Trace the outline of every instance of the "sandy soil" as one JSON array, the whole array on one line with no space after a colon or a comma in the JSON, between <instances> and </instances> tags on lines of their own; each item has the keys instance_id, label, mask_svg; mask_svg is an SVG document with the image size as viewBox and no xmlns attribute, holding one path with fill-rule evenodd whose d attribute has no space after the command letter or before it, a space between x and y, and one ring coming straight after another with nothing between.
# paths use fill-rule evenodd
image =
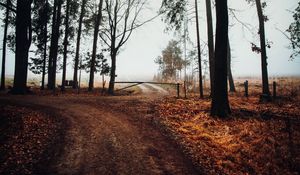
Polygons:
<instances>
[{"instance_id":1,"label":"sandy soil","mask_svg":"<svg viewBox=\"0 0 300 175\"><path fill-rule=\"evenodd\" d=\"M143 121L143 117L136 117L140 115L150 115L138 111L131 113L122 112L125 108L136 107L139 105L136 99L124 97L125 99L121 97L63 96L58 97L46 96L1 96L0 102L9 103L30 108L38 108L42 111L49 112L55 115L61 116L68 126L64 132L66 139L57 145L62 147L62 153L54 159L55 161L44 170L43 174L200 174L198 172L175 144L162 134L157 128L147 121ZM144 109L145 112L152 109Z\"/></svg>"}]
</instances>

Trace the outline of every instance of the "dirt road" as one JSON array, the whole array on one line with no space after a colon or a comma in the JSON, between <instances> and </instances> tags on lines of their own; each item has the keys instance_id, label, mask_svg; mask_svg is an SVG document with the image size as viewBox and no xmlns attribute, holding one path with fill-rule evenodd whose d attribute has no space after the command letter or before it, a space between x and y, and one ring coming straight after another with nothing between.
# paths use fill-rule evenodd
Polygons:
<instances>
[{"instance_id":1,"label":"dirt road","mask_svg":"<svg viewBox=\"0 0 300 175\"><path fill-rule=\"evenodd\" d=\"M135 99L124 97L57 97L19 96L5 96L0 98L0 102L7 102L28 107L37 107L42 111L47 111L59 116L66 121L65 140L57 145L63 147L60 156L56 157L54 162L47 167L45 174L143 174L199 174L189 161L175 145L156 128L148 122L139 117L141 115L149 115L141 112L127 113L121 112L123 108L138 108L139 102ZM148 111L147 106L142 109Z\"/></svg>"},{"instance_id":2,"label":"dirt road","mask_svg":"<svg viewBox=\"0 0 300 175\"><path fill-rule=\"evenodd\" d=\"M169 95L169 92L161 87L157 85L146 83L148 84L142 84L138 86L143 90L141 91L145 94L143 95L147 94L151 94L155 93L153 94L165 95Z\"/></svg>"}]
</instances>

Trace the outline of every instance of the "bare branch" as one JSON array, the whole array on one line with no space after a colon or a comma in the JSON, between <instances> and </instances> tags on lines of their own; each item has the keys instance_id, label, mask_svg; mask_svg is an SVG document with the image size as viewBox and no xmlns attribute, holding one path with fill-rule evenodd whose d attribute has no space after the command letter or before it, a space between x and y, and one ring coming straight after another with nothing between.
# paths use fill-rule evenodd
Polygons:
<instances>
[{"instance_id":1,"label":"bare branch","mask_svg":"<svg viewBox=\"0 0 300 175\"><path fill-rule=\"evenodd\" d=\"M286 33L279 29L280 28L275 27L275 29L282 33L287 39L299 48L300 48L300 44L292 40Z\"/></svg>"},{"instance_id":2,"label":"bare branch","mask_svg":"<svg viewBox=\"0 0 300 175\"><path fill-rule=\"evenodd\" d=\"M100 32L102 33L99 35L105 35L106 38L110 41L111 41L111 38L108 33L104 32L108 30L107 29L103 29L105 30Z\"/></svg>"},{"instance_id":3,"label":"bare branch","mask_svg":"<svg viewBox=\"0 0 300 175\"><path fill-rule=\"evenodd\" d=\"M130 14L130 10L133 6L135 1L133 0L131 4L129 0L128 7L128 15L126 21L125 19L125 24L123 34L121 34L122 37L121 38L119 44L118 42L117 50L123 45L127 42L132 33L133 29L134 31L134 26L138 16L139 16L140 13L143 8L143 7L146 3L146 1L143 1L140 5L140 7L138 3L135 8L136 9L135 14L131 23L130 30L129 28L129 33L126 37L127 32L125 31L127 31L127 27L128 19Z\"/></svg>"},{"instance_id":4,"label":"bare branch","mask_svg":"<svg viewBox=\"0 0 300 175\"><path fill-rule=\"evenodd\" d=\"M228 9L230 13L237 22L242 25L242 27L246 28L248 31L254 35L256 33L252 31L254 30L250 28L252 26L250 24L242 22L236 15L235 12L237 10L230 8L228 8Z\"/></svg>"},{"instance_id":5,"label":"bare branch","mask_svg":"<svg viewBox=\"0 0 300 175\"><path fill-rule=\"evenodd\" d=\"M15 13L17 12L16 8L11 6L7 6L7 4L0 2L0 5L10 10Z\"/></svg>"},{"instance_id":6,"label":"bare branch","mask_svg":"<svg viewBox=\"0 0 300 175\"><path fill-rule=\"evenodd\" d=\"M99 36L105 44L109 47L110 47L110 45L101 34ZM109 38L110 42L112 40L108 37L106 38ZM103 31L103 33L104 33L104 32ZM107 37L107 34L106 35Z\"/></svg>"},{"instance_id":7,"label":"bare branch","mask_svg":"<svg viewBox=\"0 0 300 175\"><path fill-rule=\"evenodd\" d=\"M105 0L106 5L105 9L105 13L107 13L107 21L108 25L103 25L103 31L102 29L101 39L104 40L105 44L109 46L112 50L117 51L127 42L131 35L134 30L151 21L158 17L160 14L157 15L143 22L139 22L138 18L141 17L142 12L146 7L147 0L122 0L124 1L116 0Z\"/></svg>"}]
</instances>

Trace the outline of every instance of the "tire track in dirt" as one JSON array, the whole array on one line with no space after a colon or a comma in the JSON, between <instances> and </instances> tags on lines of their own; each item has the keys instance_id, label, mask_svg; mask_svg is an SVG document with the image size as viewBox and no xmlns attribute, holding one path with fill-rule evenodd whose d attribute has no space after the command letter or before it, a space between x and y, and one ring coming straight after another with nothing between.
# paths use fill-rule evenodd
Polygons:
<instances>
[{"instance_id":1,"label":"tire track in dirt","mask_svg":"<svg viewBox=\"0 0 300 175\"><path fill-rule=\"evenodd\" d=\"M85 98L80 99L82 103L75 102L67 98L49 97L34 97L27 96L25 97L12 97L7 100L20 104L25 104L31 106L39 105L47 108L58 109L53 113L57 113L69 121L69 126L65 138L63 152L61 156L57 158L54 164L49 166L49 173L60 174L199 174L195 169L172 144L167 141L165 137L152 127L138 126L134 124L125 118L131 117L119 112L112 111L107 104L102 108L85 104Z\"/></svg>"}]
</instances>

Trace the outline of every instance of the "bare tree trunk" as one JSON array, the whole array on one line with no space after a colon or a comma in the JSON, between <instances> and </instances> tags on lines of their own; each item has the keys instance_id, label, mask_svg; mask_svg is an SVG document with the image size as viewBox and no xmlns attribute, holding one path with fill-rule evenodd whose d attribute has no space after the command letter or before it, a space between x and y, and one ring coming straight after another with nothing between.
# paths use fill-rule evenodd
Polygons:
<instances>
[{"instance_id":1,"label":"bare tree trunk","mask_svg":"<svg viewBox=\"0 0 300 175\"><path fill-rule=\"evenodd\" d=\"M197 0L195 0L195 4L196 18L196 22L197 38L197 42L198 56L199 72L199 82L200 94L200 98L203 98L204 97L203 93L203 89L202 72L201 59L201 55L200 38L199 26L198 11L198 7Z\"/></svg>"},{"instance_id":2,"label":"bare tree trunk","mask_svg":"<svg viewBox=\"0 0 300 175\"><path fill-rule=\"evenodd\" d=\"M93 90L94 86L94 80L95 64L97 48L97 44L99 31L99 27L101 22L102 16L102 10L103 0L100 0L98 8L98 12L97 17L95 23L94 36L93 47L91 63L90 72L89 86L88 90L91 91Z\"/></svg>"},{"instance_id":3,"label":"bare tree trunk","mask_svg":"<svg viewBox=\"0 0 300 175\"><path fill-rule=\"evenodd\" d=\"M231 68L231 53L230 42L228 38L228 43L227 58L227 67L228 75L229 87L229 91L232 92L236 92L234 81Z\"/></svg>"},{"instance_id":4,"label":"bare tree trunk","mask_svg":"<svg viewBox=\"0 0 300 175\"><path fill-rule=\"evenodd\" d=\"M255 0L256 2L257 11L259 20L259 30L260 38L261 56L261 60L262 78L262 94L268 98L270 97L269 85L268 78L267 61L266 49L265 36L264 19L263 13L260 0Z\"/></svg>"},{"instance_id":5,"label":"bare tree trunk","mask_svg":"<svg viewBox=\"0 0 300 175\"><path fill-rule=\"evenodd\" d=\"M78 70L79 60L80 44L82 31L82 27L83 19L85 12L85 8L87 1L88 0L82 0L80 16L79 21L79 26L77 36L77 41L76 48L75 61L74 70L73 79L74 83L73 85L73 89L76 89L78 86Z\"/></svg>"},{"instance_id":6,"label":"bare tree trunk","mask_svg":"<svg viewBox=\"0 0 300 175\"><path fill-rule=\"evenodd\" d=\"M48 81L47 88L50 89L54 86L52 85L53 65L53 55L52 57L53 53L54 39L55 33L55 29L57 17L57 12L58 0L54 0L53 12L52 17L52 27L51 25L52 29L51 29L52 31L51 36L49 56L48 65Z\"/></svg>"},{"instance_id":7,"label":"bare tree trunk","mask_svg":"<svg viewBox=\"0 0 300 175\"><path fill-rule=\"evenodd\" d=\"M47 46L48 36L47 32L48 32L47 26L48 20L45 20L44 25L44 40L45 38L44 45L44 53L43 53L44 55L43 62L42 79L41 90L44 90L45 86L45 81L46 69L47 53ZM49 5L49 4L48 0L46 0L45 5L47 9L43 12L46 18L47 17L48 19L49 7L48 9Z\"/></svg>"},{"instance_id":8,"label":"bare tree trunk","mask_svg":"<svg viewBox=\"0 0 300 175\"><path fill-rule=\"evenodd\" d=\"M116 50L112 50L111 53L111 62L112 60L111 67L111 72L109 86L108 93L112 95L114 94L114 84L116 75L115 70L116 72Z\"/></svg>"},{"instance_id":9,"label":"bare tree trunk","mask_svg":"<svg viewBox=\"0 0 300 175\"><path fill-rule=\"evenodd\" d=\"M8 22L9 16L9 10L10 9L6 8L6 13L5 22L4 31L3 42L2 59L2 63L1 80L1 85L0 90L5 90L5 72L6 56L6 50L7 38L8 24L9 20ZM7 0L6 4L7 6L11 6L11 0Z\"/></svg>"},{"instance_id":10,"label":"bare tree trunk","mask_svg":"<svg viewBox=\"0 0 300 175\"><path fill-rule=\"evenodd\" d=\"M228 99L227 74L227 66L223 65L227 65L228 33L228 13L227 0L216 0L216 15L217 19L216 30L216 43L215 58L214 81L214 87L212 95L212 101L211 114L212 116L227 117L231 112Z\"/></svg>"},{"instance_id":11,"label":"bare tree trunk","mask_svg":"<svg viewBox=\"0 0 300 175\"><path fill-rule=\"evenodd\" d=\"M59 30L61 22L61 12L62 0L55 0L55 6L58 6L55 8L54 6L53 20L53 24L51 40L50 53L49 57L49 61L48 86L49 89L55 90L56 82L56 71L57 65L58 47L58 43L60 35L60 31Z\"/></svg>"},{"instance_id":12,"label":"bare tree trunk","mask_svg":"<svg viewBox=\"0 0 300 175\"><path fill-rule=\"evenodd\" d=\"M45 27L44 31L44 35L45 39L44 44L43 62L42 78L41 90L44 90L45 82L46 67L47 53L47 36L48 38L47 33L47 20L44 25L46 25L43 27Z\"/></svg>"},{"instance_id":13,"label":"bare tree trunk","mask_svg":"<svg viewBox=\"0 0 300 175\"><path fill-rule=\"evenodd\" d=\"M214 89L213 82L214 76L213 72L214 68L214 44L213 27L212 15L211 4L211 0L206 0L206 4L207 22L207 27L208 43L208 47L209 53L208 51L209 57L209 61L210 79L211 95L212 97L213 87Z\"/></svg>"},{"instance_id":14,"label":"bare tree trunk","mask_svg":"<svg viewBox=\"0 0 300 175\"><path fill-rule=\"evenodd\" d=\"M70 6L70 2L72 1L68 0L67 0L66 9L65 27L65 36L64 41L63 45L64 44L63 61L63 71L62 76L61 91L65 91L66 72L67 58L68 46L69 30L69 20Z\"/></svg>"},{"instance_id":15,"label":"bare tree trunk","mask_svg":"<svg viewBox=\"0 0 300 175\"><path fill-rule=\"evenodd\" d=\"M26 94L28 90L27 89L27 84L28 62L28 55L32 37L31 18L31 8L32 0L18 0L17 3L16 25L16 45L15 64L15 68L14 83L12 91L13 94Z\"/></svg>"},{"instance_id":16,"label":"bare tree trunk","mask_svg":"<svg viewBox=\"0 0 300 175\"><path fill-rule=\"evenodd\" d=\"M57 36L55 38L55 43L53 60L53 70L52 74L53 74L52 76L53 88L55 91L56 85L56 76L57 64L58 48L58 43L60 35L60 31L59 30L61 22L61 9L63 1L61 0L59 0L58 9L56 29L57 33L56 31Z\"/></svg>"}]
</instances>

